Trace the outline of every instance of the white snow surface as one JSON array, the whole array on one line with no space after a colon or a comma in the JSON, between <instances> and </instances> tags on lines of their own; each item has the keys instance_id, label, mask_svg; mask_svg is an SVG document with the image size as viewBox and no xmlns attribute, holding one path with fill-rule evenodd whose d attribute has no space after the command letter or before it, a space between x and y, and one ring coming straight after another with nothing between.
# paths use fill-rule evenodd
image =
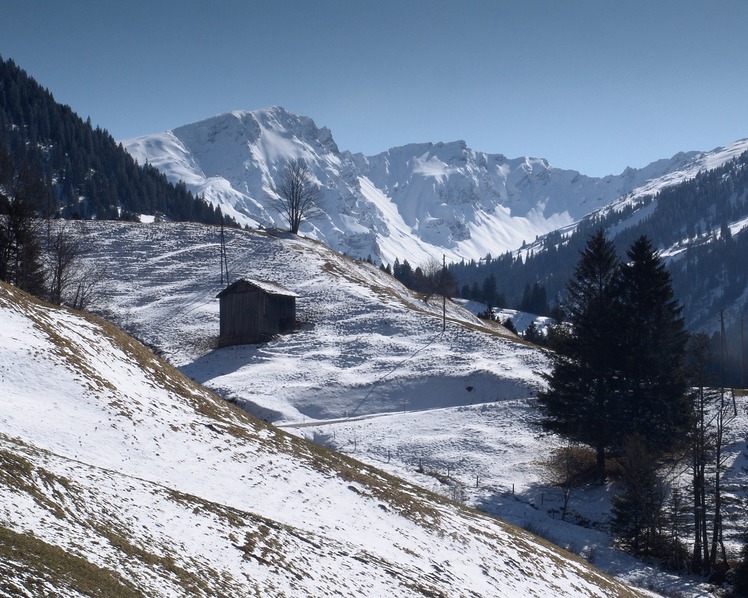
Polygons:
<instances>
[{"instance_id":1,"label":"white snow surface","mask_svg":"<svg viewBox=\"0 0 748 598\"><path fill-rule=\"evenodd\" d=\"M579 579L574 561L560 561L539 544L529 547L498 522L420 497L419 486L536 532L586 558L621 581L667 595L702 596L714 590L697 578L674 577L616 550L607 532L609 501L615 485L578 490L571 499L569 523L558 521L560 494L545 481L543 462L562 441L538 428L534 399L550 366L548 355L448 301L445 330L440 299L425 302L378 269L333 252L321 243L288 235L228 230L229 275L275 282L297 294L298 331L263 344L216 348L220 273L218 229L197 224L78 223L92 249L88 259L109 265L99 309L195 380L260 417L295 434L354 457L374 488L313 465L314 451L218 407L217 422L194 405L210 398L186 400L158 375L156 366L137 364L93 324L50 308L17 309L2 288L3 347L0 351L0 393L11 398L0 404L0 438L5 449L25 454L36 466L76 480L90 497L90 517L110 517L112 526L127 524L142 544L176 547L170 553L187 569L197 563L225 581L234 592L262 588L265 595L409 595L402 579L416 579L451 596L539 596L620 595ZM123 563L109 543L87 551L79 538L92 530L63 528L36 503L3 487L0 515L4 524L86 555L91 561L132 572L140 565ZM746 400L739 397L739 414L728 433L730 507L739 524L726 537L733 553L740 539L735 531L745 524ZM428 514L414 520L385 499L378 483L391 487L370 465L415 485L403 487L440 513L438 522ZM258 543L254 555L281 543L284 566L275 572L239 549L269 521L277 522L269 539ZM141 582L156 595L179 594L161 579ZM54 330L66 340L64 351L49 351L49 332ZM240 514L241 525L224 523L223 508ZM212 508L195 508L195 500L211 503Z\"/></svg>"},{"instance_id":2,"label":"white snow surface","mask_svg":"<svg viewBox=\"0 0 748 598\"><path fill-rule=\"evenodd\" d=\"M396 257L418 265L443 254L451 261L475 259L514 250L553 230L574 225L583 216L641 193L650 193L693 176L698 170L714 168L748 148L748 139L708 152L686 152L639 169L626 168L621 174L597 178L553 167L544 159L524 157L514 159L469 149L463 141L408 144L371 157L339 150L328 128L318 128L312 119L290 113L279 106L259 110L229 112L169 131L122 141L125 148L141 163L150 162L174 182L183 181L190 189L249 227L282 227L286 225L272 204L272 187L287 161L302 157L309 165L323 190L323 217L302 225L302 233L348 255L392 263Z\"/></svg>"}]
</instances>

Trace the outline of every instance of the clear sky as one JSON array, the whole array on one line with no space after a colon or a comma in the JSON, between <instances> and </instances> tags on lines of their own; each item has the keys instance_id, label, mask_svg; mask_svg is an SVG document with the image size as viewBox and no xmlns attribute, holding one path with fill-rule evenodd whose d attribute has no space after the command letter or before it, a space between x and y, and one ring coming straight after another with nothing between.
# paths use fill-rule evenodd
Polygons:
<instances>
[{"instance_id":1,"label":"clear sky","mask_svg":"<svg viewBox=\"0 0 748 598\"><path fill-rule=\"evenodd\" d=\"M619 173L627 166L638 167L685 150L709 150L748 136L748 0L35 0L0 0L0 56L15 61L60 101L120 139L159 132L234 109L252 110L276 104L330 128L339 148L371 155L405 143L465 140L472 149L514 157L527 156L547 158L552 165L596 176Z\"/></svg>"}]
</instances>

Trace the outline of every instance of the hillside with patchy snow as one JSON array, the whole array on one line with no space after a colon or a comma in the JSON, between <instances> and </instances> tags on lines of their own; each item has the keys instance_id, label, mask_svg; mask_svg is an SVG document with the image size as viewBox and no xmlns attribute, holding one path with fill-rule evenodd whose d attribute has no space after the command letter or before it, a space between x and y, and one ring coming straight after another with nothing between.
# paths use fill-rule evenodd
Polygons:
<instances>
[{"instance_id":1,"label":"hillside with patchy snow","mask_svg":"<svg viewBox=\"0 0 748 598\"><path fill-rule=\"evenodd\" d=\"M481 320L449 301L446 305L446 326L443 331L441 300L425 301L370 264L345 257L314 241L293 236L232 230L226 232L231 279L246 277L277 282L297 294L299 329L265 344L217 348L219 319L217 294L227 283L220 281L220 231L214 227L180 224L99 223L77 223L92 248L88 259L107 266L108 278L98 307L177 366L185 374L252 413L291 432L368 463L395 476L539 533L627 583L669 594L701 597L711 590L702 580L669 575L618 550L609 535L609 498L618 491L614 481L603 487L581 488L572 495L567 523L558 520L562 493L548 481L544 462L564 441L538 427L534 399L551 362L543 351L520 342L504 329ZM739 397L739 417L730 425L727 464L730 526L726 536L732 554L737 550L745 524L746 500L745 439L748 432L747 399ZM688 467L667 474L676 482Z\"/></svg>"},{"instance_id":2,"label":"hillside with patchy snow","mask_svg":"<svg viewBox=\"0 0 748 598\"><path fill-rule=\"evenodd\" d=\"M304 225L301 232L351 256L393 262L396 257L420 264L443 253L452 261L475 259L514 250L544 234L576 223L581 217L630 196L684 180L700 170L714 168L734 155L737 147L747 148L747 141L710 152L681 153L639 169L628 168L620 174L595 179L573 171L554 168L541 158L512 158L469 149L464 142L412 144L391 149L373 157L339 150L329 129L318 127L311 118L295 115L278 106L250 112L234 111L161 133L123 141L124 147L141 163L149 163L164 172L171 182L184 181L188 188L249 227L283 227L287 226L273 206L272 190L287 160L304 158L322 189L324 216Z\"/></svg>"},{"instance_id":3,"label":"hillside with patchy snow","mask_svg":"<svg viewBox=\"0 0 748 598\"><path fill-rule=\"evenodd\" d=\"M220 230L195 224L141 224L110 222L75 222L90 249L87 259L106 267L106 278L100 286L99 309L188 375L244 409L293 433L356 459L390 475L526 528L581 556L621 581L668 595L702 596L714 590L701 580L667 574L616 549L608 531L610 497L618 491L614 482L602 487L579 488L571 497L568 522L558 521L561 494L548 480L544 463L563 440L540 429L533 403L550 363L544 351L522 343L504 329L478 319L449 301L443 323L441 300L425 301L376 268L334 252L321 243L293 236L234 230L226 231L230 275L274 281L297 293L298 330L262 344L218 348L218 292L227 285L220 278ZM258 487L247 494L253 471L269 472L260 482L293 481L295 474L281 473L276 481L269 466L247 465L232 451L236 421L184 423L167 395L159 394L156 403L147 401L150 386L159 386L152 378L128 395L116 395L103 380L125 387L138 370L131 363L87 382L89 371L120 363L88 333L79 333L81 353L62 334L57 356L4 326L4 338L15 339L2 359L1 384L21 398L0 415L4 433L13 438L44 437L41 448L87 463L93 455L106 471L137 465L136 476L188 496L241 511L266 501ZM727 543L735 555L746 523L746 398L738 397L739 416L730 426L726 440ZM49 354L53 360L70 354L73 382L45 360L37 377L30 363ZM22 461L18 466L35 480L49 479L47 467ZM90 414L83 399L99 401L112 396L106 415ZM56 487L40 490L43 503L54 506L65 491ZM198 446L206 442L220 453L220 458L183 440L197 431ZM146 530L147 515L127 512L123 517ZM58 383L75 395L74 403L58 398ZM192 529L204 530L216 524L188 518ZM190 383L174 373L165 378L170 386ZM141 436L140 426L158 421L160 427ZM672 482L682 478L688 466L669 472ZM268 509L282 509L288 498L268 502ZM122 530L126 524L108 518L105 527ZM156 536L165 545L181 544L179 538ZM170 523L182 519L160 505ZM127 549L132 555L144 549L140 540ZM42 326L47 330L65 330L57 315L54 326ZM96 511L119 512L106 501ZM154 376L160 369L146 361L146 369ZM267 510L251 513L277 521ZM298 532L296 518L282 522ZM233 481L215 477L225 469ZM241 531L231 543L243 547ZM201 552L195 562L212 561ZM187 563L176 560L179 569L190 570ZM343 496L358 495L345 486ZM88 516L74 510L76 521ZM36 510L28 520L42 519Z\"/></svg>"},{"instance_id":4,"label":"hillside with patchy snow","mask_svg":"<svg viewBox=\"0 0 748 598\"><path fill-rule=\"evenodd\" d=\"M367 414L491 401L499 397L516 398L531 396L542 384L538 372L547 369L548 358L534 347L520 344L506 329L481 320L450 301L444 315L439 297L426 302L372 265L336 253L321 243L293 236L233 230L225 231L231 281L242 277L277 282L297 294L298 331L266 344L216 348L219 316L217 295L223 288L219 271L220 230L214 227L180 224L144 225L121 223L78 223L91 248L90 261L108 265L104 302L107 314L188 374L259 416L277 422Z\"/></svg>"},{"instance_id":5,"label":"hillside with patchy snow","mask_svg":"<svg viewBox=\"0 0 748 598\"><path fill-rule=\"evenodd\" d=\"M366 465L292 437L254 419L196 385L108 323L39 303L4 283L0 287L0 319L3 325L3 342L0 346L0 462L0 596L237 596L241 595L294 596L352 595L361 596L633 596L638 594L573 557L514 527L445 500Z\"/></svg>"}]
</instances>

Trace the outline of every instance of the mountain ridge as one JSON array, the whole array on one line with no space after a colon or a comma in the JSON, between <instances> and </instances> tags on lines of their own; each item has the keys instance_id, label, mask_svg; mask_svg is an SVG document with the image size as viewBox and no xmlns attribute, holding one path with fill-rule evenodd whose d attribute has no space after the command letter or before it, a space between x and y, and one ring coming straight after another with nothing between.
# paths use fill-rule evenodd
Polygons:
<instances>
[{"instance_id":1,"label":"mountain ridge","mask_svg":"<svg viewBox=\"0 0 748 598\"><path fill-rule=\"evenodd\" d=\"M620 174L595 179L573 170L554 169L544 158L514 158L473 150L464 141L411 143L370 156L339 149L329 128L317 126L311 118L294 114L278 106L258 110L228 112L162 133L125 140L122 145L140 162L152 164L174 182L183 180L190 189L249 227L285 227L269 198L275 181L286 160L304 158L323 190L325 216L303 226L301 232L345 253L389 263L405 256L417 265L444 253L450 261L476 259L518 249L522 244L561 228L571 226L589 213L599 210L653 182L669 176L672 183L683 178L676 173L720 165L727 159L719 149L709 152L682 152L639 169L627 168Z\"/></svg>"}]
</instances>

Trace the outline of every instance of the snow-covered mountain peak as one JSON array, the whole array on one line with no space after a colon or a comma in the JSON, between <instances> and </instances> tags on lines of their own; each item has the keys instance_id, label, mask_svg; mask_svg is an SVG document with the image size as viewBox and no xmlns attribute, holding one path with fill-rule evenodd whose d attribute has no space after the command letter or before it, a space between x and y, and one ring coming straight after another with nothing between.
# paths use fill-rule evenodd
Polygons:
<instances>
[{"instance_id":1,"label":"snow-covered mountain peak","mask_svg":"<svg viewBox=\"0 0 748 598\"><path fill-rule=\"evenodd\" d=\"M598 178L586 176L576 171L554 168L545 159L529 157L511 158L470 149L464 141L414 143L392 148L372 157L339 150L330 130L316 125L310 117L296 115L277 105L254 111L233 111L163 133L125 141L124 146L141 162L150 162L175 182L183 180L190 189L249 227L282 227L286 225L268 196L287 161L304 158L323 190L323 218L302 225L301 233L351 255L391 262L398 257L419 265L444 253L449 260L477 259L488 253L496 256L559 228L573 225L586 215L641 191L650 191L694 175L698 170L717 166L746 146L745 140L712 152L684 152L639 169L627 168L620 174Z\"/></svg>"},{"instance_id":2,"label":"snow-covered mountain peak","mask_svg":"<svg viewBox=\"0 0 748 598\"><path fill-rule=\"evenodd\" d=\"M338 155L338 149L328 128L319 129L311 118L295 115L280 107L272 107L254 111L234 111L218 115L190 125L186 125L173 130L173 134L199 158L199 162L208 176L226 176L231 181L233 172L231 159L246 157L247 151L256 163L263 163L268 166L298 158L314 161L328 154Z\"/></svg>"},{"instance_id":3,"label":"snow-covered mountain peak","mask_svg":"<svg viewBox=\"0 0 748 598\"><path fill-rule=\"evenodd\" d=\"M294 114L279 106L272 106L267 108L253 111L236 111L232 113L243 123L252 122L260 126L260 135L274 135L286 139L295 139L311 145L319 145L324 148L326 152L340 153L333 139L331 131L325 127L319 128L311 118Z\"/></svg>"}]
</instances>

